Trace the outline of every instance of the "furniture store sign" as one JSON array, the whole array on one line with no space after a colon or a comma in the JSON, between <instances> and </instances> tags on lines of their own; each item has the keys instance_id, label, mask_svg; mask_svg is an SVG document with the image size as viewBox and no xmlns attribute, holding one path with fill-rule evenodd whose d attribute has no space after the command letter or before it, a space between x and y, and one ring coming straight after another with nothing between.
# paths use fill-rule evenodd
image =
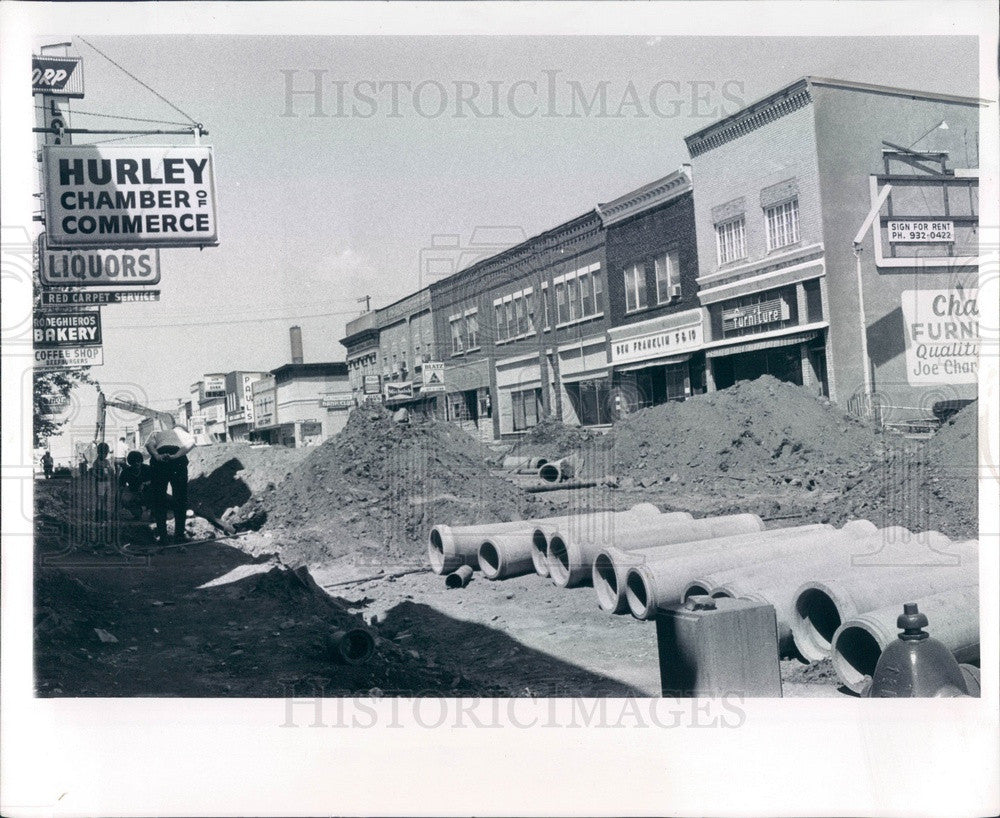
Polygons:
<instances>
[{"instance_id":1,"label":"furniture store sign","mask_svg":"<svg viewBox=\"0 0 1000 818\"><path fill-rule=\"evenodd\" d=\"M779 298L753 303L739 304L735 307L722 310L722 322L723 334L785 322L790 319L790 307L785 298Z\"/></svg>"},{"instance_id":2,"label":"furniture store sign","mask_svg":"<svg viewBox=\"0 0 1000 818\"><path fill-rule=\"evenodd\" d=\"M52 146L44 146L45 210L48 243L53 247L122 249L164 247L201 247L218 243L212 148L205 146Z\"/></svg>"},{"instance_id":3,"label":"furniture store sign","mask_svg":"<svg viewBox=\"0 0 1000 818\"><path fill-rule=\"evenodd\" d=\"M911 290L902 292L902 310L905 323L907 379L910 385L957 384L975 384L978 379L979 330L978 289L954 289L946 290Z\"/></svg>"},{"instance_id":4,"label":"furniture store sign","mask_svg":"<svg viewBox=\"0 0 1000 818\"><path fill-rule=\"evenodd\" d=\"M648 322L610 331L611 363L616 365L692 352L700 347L704 339L703 328L703 319L701 310L695 310L688 313L670 316L670 325L664 325L661 319L656 319L652 329Z\"/></svg>"}]
</instances>

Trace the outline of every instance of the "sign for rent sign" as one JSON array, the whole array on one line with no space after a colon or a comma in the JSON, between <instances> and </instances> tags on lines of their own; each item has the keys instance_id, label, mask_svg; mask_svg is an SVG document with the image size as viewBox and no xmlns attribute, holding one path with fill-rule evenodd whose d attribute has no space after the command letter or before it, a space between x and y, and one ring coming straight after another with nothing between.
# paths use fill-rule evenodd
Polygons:
<instances>
[{"instance_id":1,"label":"sign for rent sign","mask_svg":"<svg viewBox=\"0 0 1000 818\"><path fill-rule=\"evenodd\" d=\"M162 247L199 247L218 244L216 201L212 148L204 146L73 146L52 145L44 147L45 207L47 237L50 247L120 249Z\"/></svg>"}]
</instances>

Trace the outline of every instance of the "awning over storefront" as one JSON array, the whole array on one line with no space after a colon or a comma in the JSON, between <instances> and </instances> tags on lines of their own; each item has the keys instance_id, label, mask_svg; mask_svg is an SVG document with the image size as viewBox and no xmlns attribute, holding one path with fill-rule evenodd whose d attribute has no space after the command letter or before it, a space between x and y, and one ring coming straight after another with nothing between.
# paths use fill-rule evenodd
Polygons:
<instances>
[{"instance_id":1,"label":"awning over storefront","mask_svg":"<svg viewBox=\"0 0 1000 818\"><path fill-rule=\"evenodd\" d=\"M705 354L707 358L715 358L758 351L766 349L798 344L814 339L818 336L818 332L797 333L758 341L753 341L708 349Z\"/></svg>"},{"instance_id":2,"label":"awning over storefront","mask_svg":"<svg viewBox=\"0 0 1000 818\"><path fill-rule=\"evenodd\" d=\"M561 377L562 383L571 383L583 381L603 379L609 377L609 370L605 369L585 371L586 372L575 372Z\"/></svg>"},{"instance_id":3,"label":"awning over storefront","mask_svg":"<svg viewBox=\"0 0 1000 818\"><path fill-rule=\"evenodd\" d=\"M625 372L634 371L650 367L663 366L667 366L686 363L692 357L692 353L678 355L636 362L625 365L619 365L614 367L616 372Z\"/></svg>"}]
</instances>

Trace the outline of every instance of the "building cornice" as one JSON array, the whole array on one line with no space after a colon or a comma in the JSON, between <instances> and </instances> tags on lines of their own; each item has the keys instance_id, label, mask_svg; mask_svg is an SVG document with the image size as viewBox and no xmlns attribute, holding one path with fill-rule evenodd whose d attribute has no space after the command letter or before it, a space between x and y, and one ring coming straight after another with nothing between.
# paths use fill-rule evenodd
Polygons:
<instances>
[{"instance_id":1,"label":"building cornice","mask_svg":"<svg viewBox=\"0 0 1000 818\"><path fill-rule=\"evenodd\" d=\"M686 168L682 168L666 176L649 183L610 202L598 204L596 209L605 228L672 201L691 190L692 186L690 174Z\"/></svg>"}]
</instances>

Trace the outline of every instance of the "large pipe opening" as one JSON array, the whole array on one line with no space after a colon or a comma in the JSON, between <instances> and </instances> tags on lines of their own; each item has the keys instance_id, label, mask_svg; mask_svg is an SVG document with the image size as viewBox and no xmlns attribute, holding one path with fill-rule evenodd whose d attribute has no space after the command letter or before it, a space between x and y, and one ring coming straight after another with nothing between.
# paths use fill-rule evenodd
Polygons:
<instances>
[{"instance_id":1,"label":"large pipe opening","mask_svg":"<svg viewBox=\"0 0 1000 818\"><path fill-rule=\"evenodd\" d=\"M334 658L350 664L358 664L367 661L375 650L375 644L372 635L365 630L358 628L353 628L346 631L336 631L330 634L328 643L333 653Z\"/></svg>"},{"instance_id":2,"label":"large pipe opening","mask_svg":"<svg viewBox=\"0 0 1000 818\"><path fill-rule=\"evenodd\" d=\"M487 540L482 543L478 552L480 568L487 578L496 578L499 574L501 566L501 557L499 551L493 543Z\"/></svg>"},{"instance_id":3,"label":"large pipe opening","mask_svg":"<svg viewBox=\"0 0 1000 818\"><path fill-rule=\"evenodd\" d=\"M685 589L682 598L682 602L693 596L705 596L710 595L711 589L702 584L695 582L691 582Z\"/></svg>"},{"instance_id":4,"label":"large pipe opening","mask_svg":"<svg viewBox=\"0 0 1000 818\"><path fill-rule=\"evenodd\" d=\"M601 608L605 610L616 610L618 603L618 582L612 559L606 554L598 554L594 562L593 569L593 586Z\"/></svg>"},{"instance_id":5,"label":"large pipe opening","mask_svg":"<svg viewBox=\"0 0 1000 818\"><path fill-rule=\"evenodd\" d=\"M649 602L650 596L644 579L636 570L630 570L626 579L626 598L630 610L634 616L640 619L648 619L651 612Z\"/></svg>"},{"instance_id":6,"label":"large pipe opening","mask_svg":"<svg viewBox=\"0 0 1000 818\"><path fill-rule=\"evenodd\" d=\"M542 480L551 483L559 482L560 477L560 469L558 465L553 463L547 463L539 469L538 474Z\"/></svg>"},{"instance_id":7,"label":"large pipe opening","mask_svg":"<svg viewBox=\"0 0 1000 818\"><path fill-rule=\"evenodd\" d=\"M823 658L830 650L833 637L841 623L841 616L833 599L824 591L814 588L807 588L796 599L796 613L802 625L797 634L803 644L796 644L804 658L813 661Z\"/></svg>"},{"instance_id":8,"label":"large pipe opening","mask_svg":"<svg viewBox=\"0 0 1000 818\"><path fill-rule=\"evenodd\" d=\"M532 549L531 551L532 559L536 573L543 577L547 577L549 572L547 564L547 548L548 544L546 535L541 528L536 528L532 535Z\"/></svg>"},{"instance_id":9,"label":"large pipe opening","mask_svg":"<svg viewBox=\"0 0 1000 818\"><path fill-rule=\"evenodd\" d=\"M866 677L872 677L882 650L877 639L866 629L860 626L845 627L837 636L831 656L834 667L842 681L854 692L860 692Z\"/></svg>"},{"instance_id":10,"label":"large pipe opening","mask_svg":"<svg viewBox=\"0 0 1000 818\"><path fill-rule=\"evenodd\" d=\"M433 570L437 573L443 572L444 566L444 549L441 535L437 527L431 529L429 540L428 554Z\"/></svg>"},{"instance_id":11,"label":"large pipe opening","mask_svg":"<svg viewBox=\"0 0 1000 818\"><path fill-rule=\"evenodd\" d=\"M555 534L549 539L548 550L548 563L550 575L557 584L568 582L570 570L570 560L567 546L560 535Z\"/></svg>"}]
</instances>

